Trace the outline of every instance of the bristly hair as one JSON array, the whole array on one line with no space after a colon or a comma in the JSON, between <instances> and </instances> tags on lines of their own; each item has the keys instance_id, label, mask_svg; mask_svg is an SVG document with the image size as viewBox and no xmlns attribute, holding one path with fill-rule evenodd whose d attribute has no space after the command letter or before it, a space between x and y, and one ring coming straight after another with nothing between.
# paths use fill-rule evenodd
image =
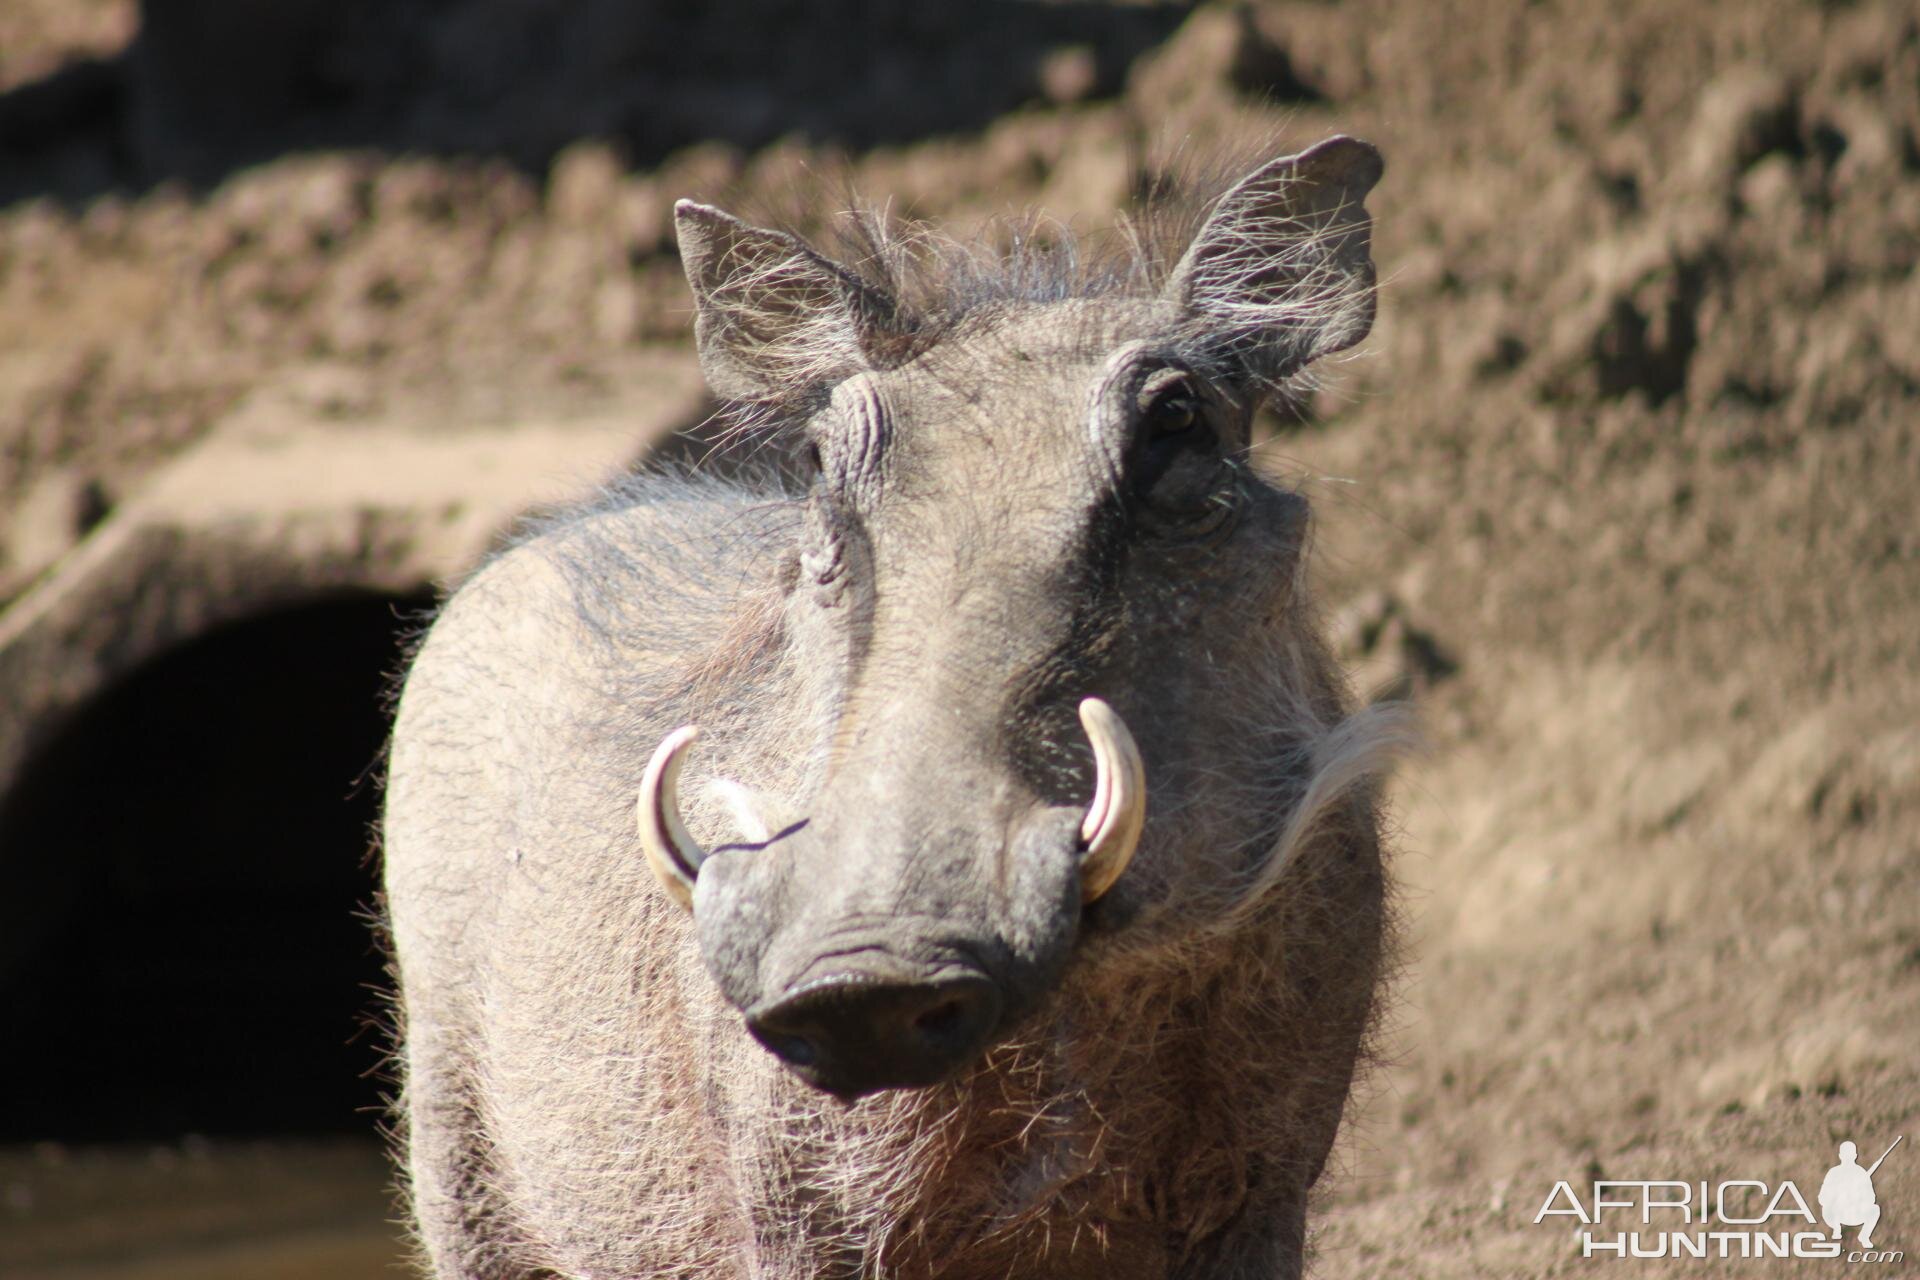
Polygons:
<instances>
[{"instance_id":1,"label":"bristly hair","mask_svg":"<svg viewBox=\"0 0 1920 1280\"><path fill-rule=\"evenodd\" d=\"M800 239L851 276L870 296L888 298L899 340L888 353L888 366L904 363L927 351L981 312L1011 305L1049 304L1106 297L1149 296L1163 285L1185 242L1155 209L1100 231L1080 232L1035 210L995 217L965 240L928 221L897 218L888 209L850 202L836 215ZM721 410L727 438L776 433L805 419L835 379L827 371L835 362L829 352L844 349L848 339L838 325L823 317L820 368L808 369L806 361L796 362L794 380L785 394L760 402L728 401Z\"/></svg>"},{"instance_id":2,"label":"bristly hair","mask_svg":"<svg viewBox=\"0 0 1920 1280\"><path fill-rule=\"evenodd\" d=\"M1145 294L1163 284L1172 261L1160 251L1164 240L1140 233L1145 224L1128 218L1106 232L1081 233L1037 210L993 219L974 240L961 241L924 222L899 222L880 209L856 207L833 221L820 248L864 282L885 291L923 323L947 326L986 306L1019 303L1044 304L1107 296Z\"/></svg>"},{"instance_id":3,"label":"bristly hair","mask_svg":"<svg viewBox=\"0 0 1920 1280\"><path fill-rule=\"evenodd\" d=\"M981 312L1010 305L1059 303L1082 299L1151 296L1164 284L1197 220L1189 216L1176 225L1160 203L1099 232L1080 232L1036 210L996 217L963 240L929 221L896 217L889 209L848 201L840 212L803 233L792 219L769 220L837 265L870 295L891 300L890 320L900 333L886 363L895 366L924 353ZM724 401L717 411L723 448L771 438L802 424L837 378L830 372L848 340L837 322L822 316L818 365L796 360L793 381L782 395L760 401Z\"/></svg>"},{"instance_id":4,"label":"bristly hair","mask_svg":"<svg viewBox=\"0 0 1920 1280\"><path fill-rule=\"evenodd\" d=\"M1136 161L1136 203L1108 226L1085 232L1033 210L994 217L963 240L924 220L895 217L889 209L860 203L843 184L840 214L821 220L778 216L765 220L834 263L864 302L884 309L883 325L892 334L883 365L908 362L984 310L1013 305L1160 296L1198 233L1240 180L1272 160L1277 148L1261 146L1203 159L1179 157L1169 172L1149 173ZM1342 208L1309 217L1252 217L1208 229L1223 242L1191 282L1193 320L1179 343L1201 362L1232 361L1266 393L1297 397L1312 389L1311 358L1350 344L1326 342L1326 334L1365 328L1372 314L1372 280L1357 290L1343 270L1340 244L1351 228ZM763 436L805 417L837 375L849 343L844 317L821 315L818 328L792 343L791 379L766 401L729 403L722 409L726 437ZM1281 300L1257 282L1277 275L1296 282ZM751 317L751 287L726 298ZM768 263L757 284L775 280L792 264Z\"/></svg>"}]
</instances>

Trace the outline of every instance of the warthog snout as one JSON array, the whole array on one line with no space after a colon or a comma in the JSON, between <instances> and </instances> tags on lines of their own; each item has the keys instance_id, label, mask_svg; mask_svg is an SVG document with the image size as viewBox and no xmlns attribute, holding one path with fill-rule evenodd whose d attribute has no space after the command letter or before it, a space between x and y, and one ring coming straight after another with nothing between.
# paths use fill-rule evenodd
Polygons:
<instances>
[{"instance_id":1,"label":"warthog snout","mask_svg":"<svg viewBox=\"0 0 1920 1280\"><path fill-rule=\"evenodd\" d=\"M883 1089L935 1085L971 1064L1054 983L1072 945L1082 907L1106 894L1124 873L1141 840L1146 804L1145 765L1123 718L1100 698L1084 698L1078 712L1093 761L1091 798L1070 805L1036 794L990 754L931 749L944 764L939 785L902 786L902 781L932 774L915 748L884 739L814 797L810 818L756 844L702 848L681 817L678 779L698 732L687 726L663 739L643 777L637 808L642 850L665 892L695 917L708 967L755 1039L804 1082L847 1099Z\"/></svg>"},{"instance_id":2,"label":"warthog snout","mask_svg":"<svg viewBox=\"0 0 1920 1280\"><path fill-rule=\"evenodd\" d=\"M886 980L850 970L816 981L748 1013L746 1024L756 1039L808 1083L847 1099L888 1088L936 1084L978 1055L990 1042L999 1026L1003 1003L998 985L982 974L959 973L922 981Z\"/></svg>"}]
</instances>

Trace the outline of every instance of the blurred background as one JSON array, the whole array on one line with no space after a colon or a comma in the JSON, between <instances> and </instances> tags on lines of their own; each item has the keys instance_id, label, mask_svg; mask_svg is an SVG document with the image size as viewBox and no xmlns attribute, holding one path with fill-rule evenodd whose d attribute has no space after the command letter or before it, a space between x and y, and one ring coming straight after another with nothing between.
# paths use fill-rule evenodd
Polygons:
<instances>
[{"instance_id":1,"label":"blurred background","mask_svg":"<svg viewBox=\"0 0 1920 1280\"><path fill-rule=\"evenodd\" d=\"M566 498L655 452L709 452L669 208L678 196L821 218L860 194L961 228L1030 204L1088 230L1195 158L1355 132L1383 148L1389 175L1372 200L1384 294L1375 337L1309 400L1268 419L1264 455L1317 502L1319 587L1361 694L1418 701L1431 747L1395 790L1408 963L1317 1216L1317 1275L1525 1276L1579 1267L1564 1228L1532 1221L1558 1178L1795 1179L1810 1194L1843 1139L1870 1153L1920 1129L1920 24L1909 3L1447 0L1229 4L732 0L5 0L0 5L0 1274L9 1277L381 1277L404 1257L380 1142L382 1014L371 839L389 674L434 598L530 508ZM1886 1243L1920 1257L1920 1158L1895 1155L1877 1177Z\"/></svg>"}]
</instances>

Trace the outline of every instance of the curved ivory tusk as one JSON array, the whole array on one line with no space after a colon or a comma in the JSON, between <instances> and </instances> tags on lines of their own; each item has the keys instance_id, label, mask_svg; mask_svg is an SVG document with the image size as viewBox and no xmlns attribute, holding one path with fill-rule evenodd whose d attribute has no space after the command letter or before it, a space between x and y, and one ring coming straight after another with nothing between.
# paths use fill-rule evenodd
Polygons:
<instances>
[{"instance_id":1,"label":"curved ivory tusk","mask_svg":"<svg viewBox=\"0 0 1920 1280\"><path fill-rule=\"evenodd\" d=\"M1095 794L1082 823L1081 834L1086 850L1080 868L1082 901L1088 904L1103 895L1126 869L1137 848L1146 818L1146 783L1144 765L1136 745L1122 718L1102 699L1090 697L1080 702L1079 715L1094 752L1096 767Z\"/></svg>"},{"instance_id":2,"label":"curved ivory tusk","mask_svg":"<svg viewBox=\"0 0 1920 1280\"><path fill-rule=\"evenodd\" d=\"M685 726L668 735L656 750L644 774L637 801L637 819L642 846L648 865L669 896L684 909L691 912L694 886L705 853L687 830L679 815L678 778L686 749L695 742L700 732L696 726Z\"/></svg>"}]
</instances>

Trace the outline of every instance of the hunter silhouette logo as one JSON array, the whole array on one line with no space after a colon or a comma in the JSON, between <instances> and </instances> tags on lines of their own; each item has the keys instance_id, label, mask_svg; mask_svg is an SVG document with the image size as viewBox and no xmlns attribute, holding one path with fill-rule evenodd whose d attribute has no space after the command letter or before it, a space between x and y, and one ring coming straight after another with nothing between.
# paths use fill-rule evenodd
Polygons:
<instances>
[{"instance_id":1,"label":"hunter silhouette logo","mask_svg":"<svg viewBox=\"0 0 1920 1280\"><path fill-rule=\"evenodd\" d=\"M1853 1263L1903 1262L1902 1250L1876 1248L1873 1235L1883 1221L1872 1178L1904 1138L1898 1135L1871 1165L1861 1167L1855 1142L1840 1143L1837 1163L1827 1171L1818 1191L1818 1215L1795 1182L1732 1178L1713 1183L1707 1181L1602 1179L1594 1181L1586 1198L1568 1181L1556 1182L1533 1220L1536 1226L1552 1216L1573 1217L1581 1224L1574 1234L1582 1258L1693 1258L1700 1259L1831 1258ZM1841 1239L1849 1227L1859 1229L1856 1244L1850 1248Z\"/></svg>"},{"instance_id":2,"label":"hunter silhouette logo","mask_svg":"<svg viewBox=\"0 0 1920 1280\"><path fill-rule=\"evenodd\" d=\"M1872 1177L1902 1139L1901 1134L1870 1167L1863 1169L1857 1163L1857 1148L1852 1141L1843 1142L1839 1149L1839 1162L1827 1172L1819 1193L1819 1202L1822 1221L1830 1228L1835 1239L1841 1238L1844 1227L1859 1226L1858 1244L1863 1249L1873 1248L1871 1236L1881 1217L1881 1211L1876 1202Z\"/></svg>"}]
</instances>

